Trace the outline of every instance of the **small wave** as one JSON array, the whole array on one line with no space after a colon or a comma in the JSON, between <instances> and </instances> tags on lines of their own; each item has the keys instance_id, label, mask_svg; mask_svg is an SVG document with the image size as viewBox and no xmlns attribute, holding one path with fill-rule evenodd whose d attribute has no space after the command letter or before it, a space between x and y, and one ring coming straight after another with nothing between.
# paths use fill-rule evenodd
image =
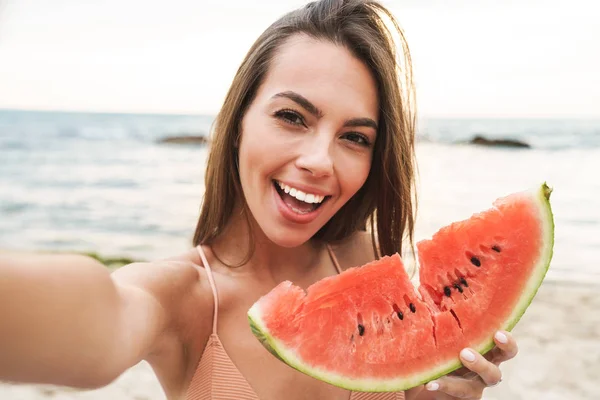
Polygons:
<instances>
[{"instance_id":1,"label":"small wave","mask_svg":"<svg viewBox=\"0 0 600 400\"><path fill-rule=\"evenodd\" d=\"M157 139L155 143L164 144L190 145L205 145L210 143L210 139L204 133L198 134L181 133L174 135L168 135L164 137Z\"/></svg>"},{"instance_id":2,"label":"small wave","mask_svg":"<svg viewBox=\"0 0 600 400\"><path fill-rule=\"evenodd\" d=\"M130 179L108 179L106 180L102 180L88 183L86 186L98 188L136 188L140 187L140 182Z\"/></svg>"},{"instance_id":3,"label":"small wave","mask_svg":"<svg viewBox=\"0 0 600 400\"><path fill-rule=\"evenodd\" d=\"M9 140L11 139L3 141L0 141L0 152L7 150L9 151L12 150L25 150L29 148L30 148L28 142L17 139Z\"/></svg>"},{"instance_id":4,"label":"small wave","mask_svg":"<svg viewBox=\"0 0 600 400\"><path fill-rule=\"evenodd\" d=\"M5 214L17 214L28 211L29 210L35 207L35 205L31 203L24 203L20 202L18 203L17 203L0 204L0 213Z\"/></svg>"}]
</instances>

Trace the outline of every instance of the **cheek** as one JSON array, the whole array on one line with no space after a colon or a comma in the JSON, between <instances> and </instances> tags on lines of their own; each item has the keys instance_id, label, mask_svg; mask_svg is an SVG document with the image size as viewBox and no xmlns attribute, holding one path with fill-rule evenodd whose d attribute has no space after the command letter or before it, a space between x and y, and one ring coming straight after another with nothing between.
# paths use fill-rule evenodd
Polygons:
<instances>
[{"instance_id":1,"label":"cheek","mask_svg":"<svg viewBox=\"0 0 600 400\"><path fill-rule=\"evenodd\" d=\"M263 175L267 175L277 166L282 155L282 150L274 145L274 141L265 140L261 137L248 135L245 139L245 143L240 148L240 173L248 176L258 174Z\"/></svg>"},{"instance_id":2,"label":"cheek","mask_svg":"<svg viewBox=\"0 0 600 400\"><path fill-rule=\"evenodd\" d=\"M249 175L252 169L255 168L260 161L260 155L264 152L264 148L259 144L264 142L264 131L259 128L257 130L257 125L260 126L255 115L253 113L249 113L244 118L242 126L242 133L240 134L239 157L240 171L240 175L245 176Z\"/></svg>"},{"instance_id":3,"label":"cheek","mask_svg":"<svg viewBox=\"0 0 600 400\"><path fill-rule=\"evenodd\" d=\"M264 117L263 117L256 111L250 109L242 121L242 131L240 137L240 153L244 153L245 156L252 161L261 156L258 154L269 146L270 142L268 139L271 134L271 129Z\"/></svg>"},{"instance_id":4,"label":"cheek","mask_svg":"<svg viewBox=\"0 0 600 400\"><path fill-rule=\"evenodd\" d=\"M354 195L364 184L368 178L371 166L371 157L366 157L360 160L354 159L350 162L346 163L340 170L341 174L339 172L338 175L342 188L345 193L345 198L348 199Z\"/></svg>"},{"instance_id":5,"label":"cheek","mask_svg":"<svg viewBox=\"0 0 600 400\"><path fill-rule=\"evenodd\" d=\"M254 175L259 174L263 177L268 176L290 161L294 156L293 147L293 142L275 125L267 118L255 118L248 121L242 134L239 152L240 156L240 168L245 170L243 174L250 175Z\"/></svg>"}]
</instances>

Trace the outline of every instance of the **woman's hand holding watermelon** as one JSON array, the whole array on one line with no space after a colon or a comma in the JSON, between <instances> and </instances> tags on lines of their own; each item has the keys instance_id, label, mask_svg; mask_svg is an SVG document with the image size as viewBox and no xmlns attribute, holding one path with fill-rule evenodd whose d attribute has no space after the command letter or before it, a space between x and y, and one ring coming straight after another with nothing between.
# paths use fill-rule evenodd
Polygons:
<instances>
[{"instance_id":1,"label":"woman's hand holding watermelon","mask_svg":"<svg viewBox=\"0 0 600 400\"><path fill-rule=\"evenodd\" d=\"M494 338L496 346L484 356L470 349L465 349L459 354L464 367L448 375L428 383L423 391L423 386L409 390L406 394L406 400L443 400L466 399L481 399L485 388L495 386L501 382L502 376L499 366L502 362L509 360L515 357L518 351L518 345L510 333L503 331L499 331Z\"/></svg>"}]
</instances>

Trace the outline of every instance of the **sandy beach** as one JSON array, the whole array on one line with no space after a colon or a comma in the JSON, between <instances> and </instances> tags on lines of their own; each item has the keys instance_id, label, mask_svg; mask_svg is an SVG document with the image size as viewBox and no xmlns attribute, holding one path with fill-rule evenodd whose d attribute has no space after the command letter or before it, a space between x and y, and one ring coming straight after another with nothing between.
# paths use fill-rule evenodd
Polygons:
<instances>
[{"instance_id":1,"label":"sandy beach","mask_svg":"<svg viewBox=\"0 0 600 400\"><path fill-rule=\"evenodd\" d=\"M528 310L513 332L518 340L520 352L516 360L502 364L503 382L500 386L487 390L484 395L485 400L565 400L596 400L600 391L600 313L600 296L596 295L600 288L596 286L563 284L545 282ZM140 363L107 387L92 391L81 391L44 385L31 385L19 386L4 384L0 386L0 400L39 400L43 399L64 400L160 400L166 398L147 363Z\"/></svg>"}]
</instances>

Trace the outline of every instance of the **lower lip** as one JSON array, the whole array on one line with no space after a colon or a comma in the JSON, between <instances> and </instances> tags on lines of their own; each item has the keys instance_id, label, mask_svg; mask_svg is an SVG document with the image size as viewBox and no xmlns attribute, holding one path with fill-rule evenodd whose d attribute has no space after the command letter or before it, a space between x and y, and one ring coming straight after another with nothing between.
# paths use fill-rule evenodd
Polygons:
<instances>
[{"instance_id":1,"label":"lower lip","mask_svg":"<svg viewBox=\"0 0 600 400\"><path fill-rule=\"evenodd\" d=\"M307 224L315 220L319 215L323 209L323 205L322 205L313 211L305 214L300 214L295 212L285 203L273 184L272 185L272 190L275 200L277 208L283 217L287 220L294 223L303 224Z\"/></svg>"}]
</instances>

